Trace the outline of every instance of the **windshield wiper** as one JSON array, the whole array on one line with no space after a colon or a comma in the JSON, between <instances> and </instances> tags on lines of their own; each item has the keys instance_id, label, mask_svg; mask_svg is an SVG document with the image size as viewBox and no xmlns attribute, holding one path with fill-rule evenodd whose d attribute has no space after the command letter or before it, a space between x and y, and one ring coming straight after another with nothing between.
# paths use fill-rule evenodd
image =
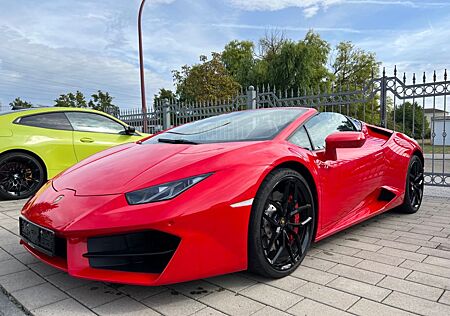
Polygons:
<instances>
[{"instance_id":1,"label":"windshield wiper","mask_svg":"<svg viewBox=\"0 0 450 316\"><path fill-rule=\"evenodd\" d=\"M160 138L159 137L158 142L164 143L177 144L190 144L195 145L199 144L199 143L192 141L184 139L172 139L164 138Z\"/></svg>"}]
</instances>

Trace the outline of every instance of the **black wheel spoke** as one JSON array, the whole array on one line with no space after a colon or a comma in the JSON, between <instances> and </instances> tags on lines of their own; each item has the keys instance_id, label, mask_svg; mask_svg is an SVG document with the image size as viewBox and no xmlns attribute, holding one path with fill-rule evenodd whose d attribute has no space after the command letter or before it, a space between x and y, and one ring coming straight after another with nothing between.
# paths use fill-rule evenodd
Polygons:
<instances>
[{"instance_id":1,"label":"black wheel spoke","mask_svg":"<svg viewBox=\"0 0 450 316\"><path fill-rule=\"evenodd\" d=\"M301 206L297 208L289 214L289 217L291 217L298 213L302 212L303 210L307 210L311 209L311 205L309 204L305 204L307 205Z\"/></svg>"},{"instance_id":2,"label":"black wheel spoke","mask_svg":"<svg viewBox=\"0 0 450 316\"><path fill-rule=\"evenodd\" d=\"M281 254L284 249L284 246L280 246L280 247L276 254L272 260L272 262L274 265Z\"/></svg>"},{"instance_id":3,"label":"black wheel spoke","mask_svg":"<svg viewBox=\"0 0 450 316\"><path fill-rule=\"evenodd\" d=\"M296 261L294 256L293 253L292 248L290 242L288 233L285 231L284 230L285 245L290 258L293 264L295 264Z\"/></svg>"},{"instance_id":4,"label":"black wheel spoke","mask_svg":"<svg viewBox=\"0 0 450 316\"><path fill-rule=\"evenodd\" d=\"M279 230L276 234L272 236L272 239L271 239L267 248L268 251L270 251L270 250L273 246L276 241L280 236L282 232L282 230Z\"/></svg>"},{"instance_id":5,"label":"black wheel spoke","mask_svg":"<svg viewBox=\"0 0 450 316\"><path fill-rule=\"evenodd\" d=\"M304 222L296 223L288 222L288 225L295 227L303 227L307 225L312 223L312 217L308 217L308 218L303 221Z\"/></svg>"},{"instance_id":6,"label":"black wheel spoke","mask_svg":"<svg viewBox=\"0 0 450 316\"><path fill-rule=\"evenodd\" d=\"M264 213L263 216L263 218L267 220L272 226L278 227L280 226L275 220L271 218L268 214Z\"/></svg>"}]
</instances>

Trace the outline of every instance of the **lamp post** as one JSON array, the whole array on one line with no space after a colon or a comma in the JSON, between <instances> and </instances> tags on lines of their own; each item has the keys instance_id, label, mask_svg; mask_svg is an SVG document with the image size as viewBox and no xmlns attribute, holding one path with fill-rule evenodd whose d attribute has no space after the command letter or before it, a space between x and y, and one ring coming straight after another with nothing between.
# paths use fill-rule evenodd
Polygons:
<instances>
[{"instance_id":1,"label":"lamp post","mask_svg":"<svg viewBox=\"0 0 450 316\"><path fill-rule=\"evenodd\" d=\"M147 112L146 98L145 87L145 75L144 62L142 36L142 16L144 5L146 0L142 0L139 11L138 20L138 27L139 47L139 51L140 73L141 95L142 110L143 120L143 131L144 133L148 131Z\"/></svg>"}]
</instances>

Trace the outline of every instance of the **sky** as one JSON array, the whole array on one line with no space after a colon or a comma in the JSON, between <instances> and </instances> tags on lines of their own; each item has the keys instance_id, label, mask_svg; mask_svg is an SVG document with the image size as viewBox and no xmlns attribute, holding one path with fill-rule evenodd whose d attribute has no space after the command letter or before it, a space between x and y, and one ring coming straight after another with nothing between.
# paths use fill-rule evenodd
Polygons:
<instances>
[{"instance_id":1,"label":"sky","mask_svg":"<svg viewBox=\"0 0 450 316\"><path fill-rule=\"evenodd\" d=\"M143 16L144 51L147 95L150 104L154 94L161 88L174 89L171 71L184 65L198 62L199 55L220 52L227 42L235 39L256 41L268 31L276 29L284 31L287 37L296 40L301 40L309 29L314 29L333 46L342 41L351 41L358 47L376 53L377 58L391 74L396 64L400 72L411 74L427 72L428 77L436 69L440 75L450 64L450 0L147 0ZM5 110L13 99L18 97L38 105L53 105L56 98L61 94L81 90L87 97L98 90L108 91L114 98L114 103L122 108L140 108L140 97L137 28L137 16L140 0L0 0L0 96L1 110Z\"/></svg>"}]
</instances>

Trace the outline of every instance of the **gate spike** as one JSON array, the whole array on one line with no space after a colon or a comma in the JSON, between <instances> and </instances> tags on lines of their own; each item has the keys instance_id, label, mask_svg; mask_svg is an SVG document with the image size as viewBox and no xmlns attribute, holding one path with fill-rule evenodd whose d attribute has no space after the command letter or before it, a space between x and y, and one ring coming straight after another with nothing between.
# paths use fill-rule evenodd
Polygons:
<instances>
[{"instance_id":1,"label":"gate spike","mask_svg":"<svg viewBox=\"0 0 450 316\"><path fill-rule=\"evenodd\" d=\"M403 82L405 85L406 83L406 74L404 71Z\"/></svg>"},{"instance_id":2,"label":"gate spike","mask_svg":"<svg viewBox=\"0 0 450 316\"><path fill-rule=\"evenodd\" d=\"M435 83L437 80L436 71L434 71L433 79Z\"/></svg>"},{"instance_id":3,"label":"gate spike","mask_svg":"<svg viewBox=\"0 0 450 316\"><path fill-rule=\"evenodd\" d=\"M423 83L426 83L426 72L424 72L423 75Z\"/></svg>"},{"instance_id":4,"label":"gate spike","mask_svg":"<svg viewBox=\"0 0 450 316\"><path fill-rule=\"evenodd\" d=\"M386 75L386 69L387 68L383 67L383 77L387 76Z\"/></svg>"},{"instance_id":5,"label":"gate spike","mask_svg":"<svg viewBox=\"0 0 450 316\"><path fill-rule=\"evenodd\" d=\"M394 75L396 78L397 74L397 67L395 64L394 71Z\"/></svg>"},{"instance_id":6,"label":"gate spike","mask_svg":"<svg viewBox=\"0 0 450 316\"><path fill-rule=\"evenodd\" d=\"M444 74L444 81L447 81L447 69L445 69Z\"/></svg>"},{"instance_id":7,"label":"gate spike","mask_svg":"<svg viewBox=\"0 0 450 316\"><path fill-rule=\"evenodd\" d=\"M416 75L417 74L413 73L413 85L417 84L416 83Z\"/></svg>"}]
</instances>

